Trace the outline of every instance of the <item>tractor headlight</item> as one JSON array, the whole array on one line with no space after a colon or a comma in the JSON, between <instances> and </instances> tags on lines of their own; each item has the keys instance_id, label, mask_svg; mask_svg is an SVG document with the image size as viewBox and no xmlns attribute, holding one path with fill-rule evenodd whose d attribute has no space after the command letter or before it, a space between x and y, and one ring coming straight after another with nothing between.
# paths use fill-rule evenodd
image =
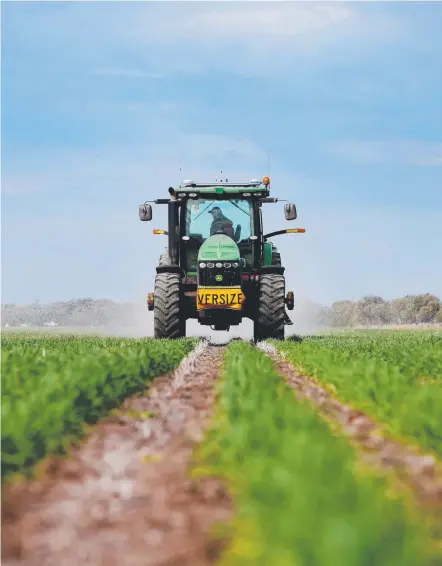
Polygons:
<instances>
[{"instance_id":1,"label":"tractor headlight","mask_svg":"<svg viewBox=\"0 0 442 566\"><path fill-rule=\"evenodd\" d=\"M214 268L215 266L216 265L212 262L209 262L207 265L208 268Z\"/></svg>"},{"instance_id":2,"label":"tractor headlight","mask_svg":"<svg viewBox=\"0 0 442 566\"><path fill-rule=\"evenodd\" d=\"M225 262L224 265L225 268L229 268L231 267L231 263L229 262Z\"/></svg>"},{"instance_id":3,"label":"tractor headlight","mask_svg":"<svg viewBox=\"0 0 442 566\"><path fill-rule=\"evenodd\" d=\"M200 269L201 268L206 268L206 263L202 262L199 264Z\"/></svg>"},{"instance_id":4,"label":"tractor headlight","mask_svg":"<svg viewBox=\"0 0 442 566\"><path fill-rule=\"evenodd\" d=\"M237 262L235 262L231 265L235 268L238 268L239 267L239 263Z\"/></svg>"},{"instance_id":5,"label":"tractor headlight","mask_svg":"<svg viewBox=\"0 0 442 566\"><path fill-rule=\"evenodd\" d=\"M216 265L217 268L221 268L222 267L222 263L221 262L217 262Z\"/></svg>"}]
</instances>

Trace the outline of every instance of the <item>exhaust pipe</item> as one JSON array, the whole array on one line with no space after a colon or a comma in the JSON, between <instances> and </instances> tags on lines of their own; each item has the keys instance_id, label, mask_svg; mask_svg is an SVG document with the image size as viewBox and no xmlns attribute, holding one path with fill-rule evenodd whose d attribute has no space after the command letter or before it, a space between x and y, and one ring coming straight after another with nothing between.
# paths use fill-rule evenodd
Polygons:
<instances>
[{"instance_id":1,"label":"exhaust pipe","mask_svg":"<svg viewBox=\"0 0 442 566\"><path fill-rule=\"evenodd\" d=\"M175 192L173 187L169 187L170 199L168 203L168 235L169 239L168 244L169 257L172 265L177 265L179 252L178 247L178 229L179 225L178 216L178 210L179 204L177 200Z\"/></svg>"}]
</instances>

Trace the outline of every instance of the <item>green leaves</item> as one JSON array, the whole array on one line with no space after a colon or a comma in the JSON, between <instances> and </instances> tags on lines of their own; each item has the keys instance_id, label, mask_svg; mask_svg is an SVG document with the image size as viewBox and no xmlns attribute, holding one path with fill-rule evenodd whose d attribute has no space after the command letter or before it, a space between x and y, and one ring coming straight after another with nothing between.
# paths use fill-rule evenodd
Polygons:
<instances>
[{"instance_id":1,"label":"green leaves","mask_svg":"<svg viewBox=\"0 0 442 566\"><path fill-rule=\"evenodd\" d=\"M236 342L229 345L215 423L198 454L204 471L224 478L229 487L236 509L231 545L221 559L220 566L264 566L276 564L286 566L358 566L375 564L393 566L426 566L431 563L428 554L428 535L425 525L409 514L406 503L402 497L394 493L387 479L366 469L363 474L353 449L345 438L334 436L328 425L308 402L298 402L269 358L248 344Z\"/></svg>"},{"instance_id":2,"label":"green leaves","mask_svg":"<svg viewBox=\"0 0 442 566\"><path fill-rule=\"evenodd\" d=\"M2 454L3 476L16 472L27 472L39 460L50 453L64 453L70 440L80 436L86 423L91 424L122 402L124 398L146 387L148 381L175 368L181 360L195 345L195 340L165 341L149 339L124 339L59 335L48 337L11 335L2 337Z\"/></svg>"},{"instance_id":3,"label":"green leaves","mask_svg":"<svg viewBox=\"0 0 442 566\"><path fill-rule=\"evenodd\" d=\"M413 441L418 441L426 450L433 450L442 457L442 332L375 331L367 332L338 333L330 336L319 337L307 337L301 342L286 342L282 344L275 344L280 350L285 352L290 360L307 374L335 387L337 395L343 400L363 410L385 424L392 433L402 435Z\"/></svg>"}]
</instances>

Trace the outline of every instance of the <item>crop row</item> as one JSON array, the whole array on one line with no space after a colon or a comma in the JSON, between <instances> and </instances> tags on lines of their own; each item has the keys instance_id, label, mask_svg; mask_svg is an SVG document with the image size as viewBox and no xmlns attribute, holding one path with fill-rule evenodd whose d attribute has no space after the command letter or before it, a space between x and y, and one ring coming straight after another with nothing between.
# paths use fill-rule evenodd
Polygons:
<instances>
[{"instance_id":1,"label":"crop row","mask_svg":"<svg viewBox=\"0 0 442 566\"><path fill-rule=\"evenodd\" d=\"M296 342L290 340L276 346L287 355L290 361L304 373L333 388L339 398L368 413L382 423L391 434L401 436L442 456L442 333L391 332L379 331L377 332L345 333L328 336L312 336Z\"/></svg>"},{"instance_id":2,"label":"crop row","mask_svg":"<svg viewBox=\"0 0 442 566\"><path fill-rule=\"evenodd\" d=\"M428 526L420 518L410 502L396 490L391 478L376 473L361 466L354 449L345 438L336 435L308 402L298 402L268 356L248 344L236 342L228 346L216 415L203 443L197 453L196 476L215 475L224 479L228 486L236 507L236 517L227 532L232 540L221 560L220 566L253 565L310 566L387 564L391 566L425 566L438 563L431 555L431 535Z\"/></svg>"},{"instance_id":3,"label":"crop row","mask_svg":"<svg viewBox=\"0 0 442 566\"><path fill-rule=\"evenodd\" d=\"M65 335L48 337L11 335L2 337L2 433L2 479L14 472L27 472L39 460L48 454L64 452L72 441L82 435L85 424L93 423L129 395L145 388L149 380L173 369L194 346L196 341L190 339L170 342L150 339L123 339L69 336Z\"/></svg>"},{"instance_id":4,"label":"crop row","mask_svg":"<svg viewBox=\"0 0 442 566\"><path fill-rule=\"evenodd\" d=\"M335 434L310 403L298 401L268 357L250 344L235 341L228 345L220 387L217 410L212 425L199 450L197 474L220 476L227 483L235 503L236 514L232 527L232 541L219 566L254 565L308 566L378 564L409 566L428 566L440 563L440 558L431 557L432 533L412 502L397 490L393 478L364 467L347 439ZM195 345L197 340L162 341L70 336L10 335L2 340L2 446L3 474L27 471L48 453L63 453L72 441L83 433L85 424L92 424L130 394L143 390L152 378L172 370ZM433 333L383 332L344 333L274 343L299 369L335 390L339 397L375 416L395 433L403 435L442 454L441 421L442 335Z\"/></svg>"}]
</instances>

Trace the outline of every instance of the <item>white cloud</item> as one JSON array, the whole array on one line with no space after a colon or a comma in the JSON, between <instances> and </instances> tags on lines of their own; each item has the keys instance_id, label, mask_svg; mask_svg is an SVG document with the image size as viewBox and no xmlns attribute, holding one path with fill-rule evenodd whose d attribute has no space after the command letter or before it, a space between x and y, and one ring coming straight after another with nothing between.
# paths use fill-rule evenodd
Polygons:
<instances>
[{"instance_id":1,"label":"white cloud","mask_svg":"<svg viewBox=\"0 0 442 566\"><path fill-rule=\"evenodd\" d=\"M344 5L337 5L298 3L283 4L279 3L267 3L263 5L237 3L239 4L219 4L215 6L186 10L183 18L169 18L163 21L161 27L157 29L153 39L160 42L180 41L184 39L197 41L218 40L224 41L234 39L247 42L259 42L268 36L278 42L285 42L296 37L315 34L321 37L325 31L334 30L342 26L346 27L356 21L356 11ZM142 26L148 22L140 22Z\"/></svg>"},{"instance_id":2,"label":"white cloud","mask_svg":"<svg viewBox=\"0 0 442 566\"><path fill-rule=\"evenodd\" d=\"M330 152L335 154L348 160L368 164L407 164L419 166L442 166L442 143L430 143L406 141L370 141L349 140L331 143L325 148Z\"/></svg>"},{"instance_id":3,"label":"white cloud","mask_svg":"<svg viewBox=\"0 0 442 566\"><path fill-rule=\"evenodd\" d=\"M33 49L55 48L68 61L80 60L89 67L108 70L107 74L132 78L180 71L195 73L217 68L262 75L279 72L289 66L302 64L300 55L317 54L330 56L330 49L338 49L343 57L360 57L364 50L381 49L381 45L394 40L403 31L401 22L391 17L383 10L376 11L345 2L271 2L179 2L169 5L159 2L131 2L126 4L100 3L67 3L60 7L28 11L21 9L20 18L15 20L10 28L26 47ZM120 61L132 60L130 67ZM350 39L354 48L346 49Z\"/></svg>"},{"instance_id":4,"label":"white cloud","mask_svg":"<svg viewBox=\"0 0 442 566\"><path fill-rule=\"evenodd\" d=\"M322 43L325 38L338 38L342 35L358 36L362 31L378 39L385 31L390 33L398 28L399 22L389 16L379 13L367 14L347 2L267 2L263 3L231 2L220 2L215 5L205 3L187 4L178 7L175 14L167 10L167 14L160 9L156 13L147 6L145 11L138 13L130 31L131 35L145 41L170 44L186 40L192 42L207 41L212 42L218 40L224 43L231 40L258 44L268 38L277 43L290 43L300 38L304 40L316 40Z\"/></svg>"},{"instance_id":5,"label":"white cloud","mask_svg":"<svg viewBox=\"0 0 442 566\"><path fill-rule=\"evenodd\" d=\"M312 56L316 64L323 65L329 58L360 59L363 54L370 54L384 45L395 40L402 31L400 22L381 12L367 12L349 3L311 2L269 2L263 3L221 2L216 4L206 3L175 5L174 14L169 10L166 17L165 8L148 6L121 29L120 41L130 44L135 52L140 49L139 56L163 72L180 72L199 73L214 69L226 70L231 73L255 76L269 76L311 65ZM148 49L141 46L152 46L154 57ZM351 42L353 49L347 49Z\"/></svg>"}]
</instances>

